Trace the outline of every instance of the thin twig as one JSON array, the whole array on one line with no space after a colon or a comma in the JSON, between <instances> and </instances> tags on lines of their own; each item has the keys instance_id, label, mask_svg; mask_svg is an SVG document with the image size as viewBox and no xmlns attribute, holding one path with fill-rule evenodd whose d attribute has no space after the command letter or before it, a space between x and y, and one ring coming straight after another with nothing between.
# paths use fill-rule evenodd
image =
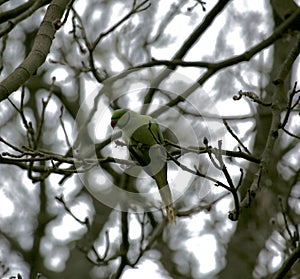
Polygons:
<instances>
[{"instance_id":1,"label":"thin twig","mask_svg":"<svg viewBox=\"0 0 300 279\"><path fill-rule=\"evenodd\" d=\"M91 44L90 51L94 51L94 50L101 40L111 33L117 28L121 25L127 20L134 14L141 12L149 8L151 4L149 1L150 0L146 0L137 5L136 7L135 3L134 3L132 8L128 14L126 15L111 27L106 31L99 34L94 42Z\"/></svg>"},{"instance_id":2,"label":"thin twig","mask_svg":"<svg viewBox=\"0 0 300 279\"><path fill-rule=\"evenodd\" d=\"M56 196L55 199L62 204L64 208L76 221L82 225L85 225L89 231L90 228L90 222L87 216L84 220L84 221L81 220L74 215L69 207L67 206L63 195L59 195L61 196Z\"/></svg>"},{"instance_id":3,"label":"thin twig","mask_svg":"<svg viewBox=\"0 0 300 279\"><path fill-rule=\"evenodd\" d=\"M228 123L224 118L223 121L223 122L227 130L232 136L242 147L245 151L247 153L250 155L251 155L251 153L248 149L242 142L239 138L234 132L231 128Z\"/></svg>"},{"instance_id":4,"label":"thin twig","mask_svg":"<svg viewBox=\"0 0 300 279\"><path fill-rule=\"evenodd\" d=\"M241 99L243 95L244 96L250 98L252 101L267 107L269 107L273 104L271 103L267 103L261 100L255 92L244 91L240 90L238 93L238 96L234 95L232 99L236 101Z\"/></svg>"},{"instance_id":5,"label":"thin twig","mask_svg":"<svg viewBox=\"0 0 300 279\"><path fill-rule=\"evenodd\" d=\"M67 145L69 149L72 148L70 143L69 138L66 131L63 119L62 120L63 116L64 108L65 107L61 106L60 115L59 117L60 123L62 127L65 137Z\"/></svg>"},{"instance_id":6,"label":"thin twig","mask_svg":"<svg viewBox=\"0 0 300 279\"><path fill-rule=\"evenodd\" d=\"M45 114L47 106L48 105L53 93L54 89L54 85L56 78L54 77L52 77L52 82L48 96L46 100L42 99L42 109L40 123L39 127L37 131L37 135L34 146L34 149L37 148L38 145L41 137L43 127L45 118Z\"/></svg>"}]
</instances>

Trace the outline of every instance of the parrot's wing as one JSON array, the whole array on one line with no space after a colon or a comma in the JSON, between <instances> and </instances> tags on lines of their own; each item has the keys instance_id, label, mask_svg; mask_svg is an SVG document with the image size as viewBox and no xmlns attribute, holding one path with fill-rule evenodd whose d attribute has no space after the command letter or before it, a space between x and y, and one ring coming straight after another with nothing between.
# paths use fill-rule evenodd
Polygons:
<instances>
[{"instance_id":1,"label":"parrot's wing","mask_svg":"<svg viewBox=\"0 0 300 279\"><path fill-rule=\"evenodd\" d=\"M131 156L139 162L141 166L149 166L149 171L145 170L151 176L157 172L156 168L162 168L166 163L166 154L165 150L163 146L164 142L164 139L158 123L152 118L147 116L143 118L143 124L139 127L131 134L129 144L129 149Z\"/></svg>"},{"instance_id":2,"label":"parrot's wing","mask_svg":"<svg viewBox=\"0 0 300 279\"><path fill-rule=\"evenodd\" d=\"M128 148L129 148L130 156L131 154L132 158L137 160L141 166L145 166L150 162L150 158L148 154L148 153L142 151L141 148L138 147L138 143L134 143L130 144Z\"/></svg>"}]
</instances>

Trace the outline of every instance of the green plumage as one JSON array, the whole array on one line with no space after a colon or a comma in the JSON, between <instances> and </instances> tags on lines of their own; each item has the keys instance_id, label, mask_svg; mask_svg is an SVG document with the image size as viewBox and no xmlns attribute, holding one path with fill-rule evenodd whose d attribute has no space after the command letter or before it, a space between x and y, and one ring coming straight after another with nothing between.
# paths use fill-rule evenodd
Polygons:
<instances>
[{"instance_id":1,"label":"green plumage","mask_svg":"<svg viewBox=\"0 0 300 279\"><path fill-rule=\"evenodd\" d=\"M114 111L111 120L112 127L118 126L122 131L124 140L128 145L131 156L139 162L139 163L150 176L155 180L160 192L163 201L166 207L168 220L175 223L174 212L172 202L172 197L169 185L167 179L167 155L163 146L164 140L162 133L157 122L152 117L140 114L124 109Z\"/></svg>"}]
</instances>

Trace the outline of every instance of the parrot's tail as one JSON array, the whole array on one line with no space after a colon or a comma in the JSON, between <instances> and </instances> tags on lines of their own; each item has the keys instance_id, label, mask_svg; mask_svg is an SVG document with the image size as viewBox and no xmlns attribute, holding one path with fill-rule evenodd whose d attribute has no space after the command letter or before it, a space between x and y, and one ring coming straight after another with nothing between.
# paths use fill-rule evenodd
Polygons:
<instances>
[{"instance_id":1,"label":"parrot's tail","mask_svg":"<svg viewBox=\"0 0 300 279\"><path fill-rule=\"evenodd\" d=\"M171 203L170 205L168 205L166 206L166 210L167 216L169 223L173 223L176 224L176 220L173 206Z\"/></svg>"},{"instance_id":2,"label":"parrot's tail","mask_svg":"<svg viewBox=\"0 0 300 279\"><path fill-rule=\"evenodd\" d=\"M156 182L164 205L165 204L167 217L169 222L172 223L176 224L175 214L172 199L172 194L167 179L167 169L165 164L165 167L159 172L153 176L152 176Z\"/></svg>"}]
</instances>

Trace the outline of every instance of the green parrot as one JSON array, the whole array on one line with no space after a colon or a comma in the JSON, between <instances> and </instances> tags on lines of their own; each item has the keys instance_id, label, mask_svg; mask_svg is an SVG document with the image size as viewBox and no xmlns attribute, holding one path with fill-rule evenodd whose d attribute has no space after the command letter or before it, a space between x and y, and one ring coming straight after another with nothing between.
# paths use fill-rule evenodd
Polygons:
<instances>
[{"instance_id":1,"label":"green parrot","mask_svg":"<svg viewBox=\"0 0 300 279\"><path fill-rule=\"evenodd\" d=\"M167 155L163 146L164 140L162 133L158 124L152 117L136 113L127 109L118 109L113 112L111 119L111 125L113 128L117 127L121 129L124 141L127 143L130 154L143 168L146 172L149 175L156 181L162 200L166 208L167 217L170 223L176 223L171 192L167 179Z\"/></svg>"}]
</instances>

